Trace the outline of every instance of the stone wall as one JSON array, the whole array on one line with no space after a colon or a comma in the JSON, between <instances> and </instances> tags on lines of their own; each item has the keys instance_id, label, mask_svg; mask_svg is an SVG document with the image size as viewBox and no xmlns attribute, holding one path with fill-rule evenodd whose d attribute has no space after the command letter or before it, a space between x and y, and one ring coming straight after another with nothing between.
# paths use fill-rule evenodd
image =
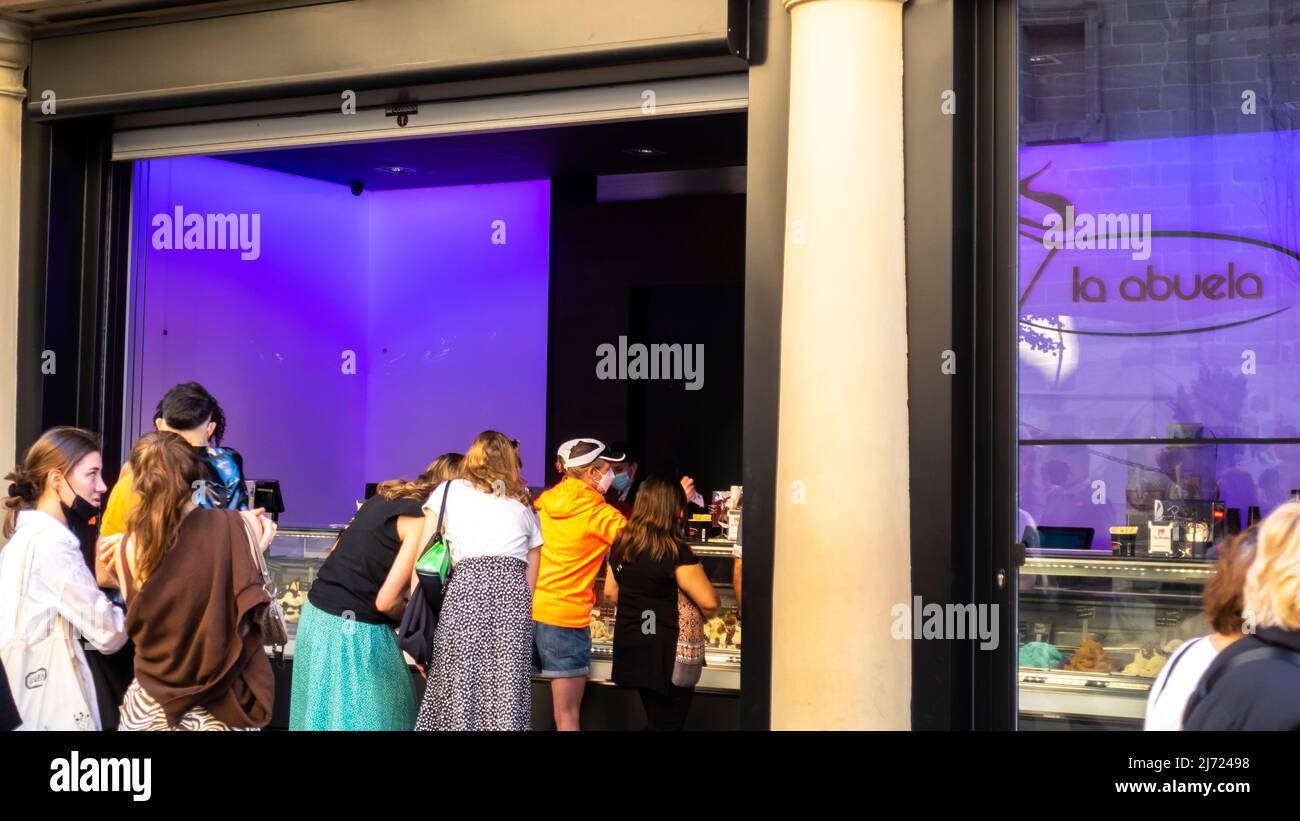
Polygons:
<instances>
[{"instance_id":1,"label":"stone wall","mask_svg":"<svg viewBox=\"0 0 1300 821\"><path fill-rule=\"evenodd\" d=\"M1021 0L1021 144L1129 139L1300 129L1300 0ZM1248 92L1253 93L1254 113L1247 107Z\"/></svg>"}]
</instances>

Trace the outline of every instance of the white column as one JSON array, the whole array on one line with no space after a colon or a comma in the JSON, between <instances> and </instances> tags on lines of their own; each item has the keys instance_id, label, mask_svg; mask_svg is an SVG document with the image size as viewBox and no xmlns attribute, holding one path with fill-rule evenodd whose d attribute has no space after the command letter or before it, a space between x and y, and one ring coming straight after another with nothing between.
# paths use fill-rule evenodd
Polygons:
<instances>
[{"instance_id":1,"label":"white column","mask_svg":"<svg viewBox=\"0 0 1300 821\"><path fill-rule=\"evenodd\" d=\"M22 122L25 97L24 72L29 60L30 46L26 30L12 23L0 20L0 477L9 471L16 461L17 358L19 257Z\"/></svg>"},{"instance_id":2,"label":"white column","mask_svg":"<svg viewBox=\"0 0 1300 821\"><path fill-rule=\"evenodd\" d=\"M784 0L792 25L787 213L781 334L780 407L773 604L772 728L910 729L911 642L890 636L895 605L911 606L907 362L903 173L902 0Z\"/></svg>"}]
</instances>

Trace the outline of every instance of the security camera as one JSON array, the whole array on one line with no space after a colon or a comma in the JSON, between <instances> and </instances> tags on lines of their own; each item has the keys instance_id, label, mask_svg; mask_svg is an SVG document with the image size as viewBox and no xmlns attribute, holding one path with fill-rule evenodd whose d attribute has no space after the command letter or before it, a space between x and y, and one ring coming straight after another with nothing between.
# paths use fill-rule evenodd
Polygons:
<instances>
[{"instance_id":1,"label":"security camera","mask_svg":"<svg viewBox=\"0 0 1300 821\"><path fill-rule=\"evenodd\" d=\"M350 184L350 188L353 195L357 197L360 197L364 189L364 184L360 181L355 181Z\"/></svg>"}]
</instances>

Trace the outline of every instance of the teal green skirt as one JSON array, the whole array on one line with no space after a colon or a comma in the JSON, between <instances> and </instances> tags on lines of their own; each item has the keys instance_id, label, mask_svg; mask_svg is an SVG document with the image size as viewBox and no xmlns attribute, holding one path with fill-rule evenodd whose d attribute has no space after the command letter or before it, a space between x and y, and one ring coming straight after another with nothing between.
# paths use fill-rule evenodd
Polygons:
<instances>
[{"instance_id":1,"label":"teal green skirt","mask_svg":"<svg viewBox=\"0 0 1300 821\"><path fill-rule=\"evenodd\" d=\"M392 627L349 620L326 613L306 602L302 609L294 642L290 720L290 730L413 730L417 708L415 688Z\"/></svg>"}]
</instances>

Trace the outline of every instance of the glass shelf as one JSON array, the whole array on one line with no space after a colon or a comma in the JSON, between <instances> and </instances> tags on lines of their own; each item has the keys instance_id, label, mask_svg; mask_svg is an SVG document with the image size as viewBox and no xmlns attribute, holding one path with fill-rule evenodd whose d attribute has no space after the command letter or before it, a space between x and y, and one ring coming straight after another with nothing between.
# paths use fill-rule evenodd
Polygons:
<instances>
[{"instance_id":1,"label":"glass shelf","mask_svg":"<svg viewBox=\"0 0 1300 821\"><path fill-rule=\"evenodd\" d=\"M1213 575L1214 562L1149 559L1117 558L1101 555L1094 557L1043 555L1029 555L1021 571L1022 575L1089 577L1151 581L1185 582L1203 584Z\"/></svg>"}]
</instances>

